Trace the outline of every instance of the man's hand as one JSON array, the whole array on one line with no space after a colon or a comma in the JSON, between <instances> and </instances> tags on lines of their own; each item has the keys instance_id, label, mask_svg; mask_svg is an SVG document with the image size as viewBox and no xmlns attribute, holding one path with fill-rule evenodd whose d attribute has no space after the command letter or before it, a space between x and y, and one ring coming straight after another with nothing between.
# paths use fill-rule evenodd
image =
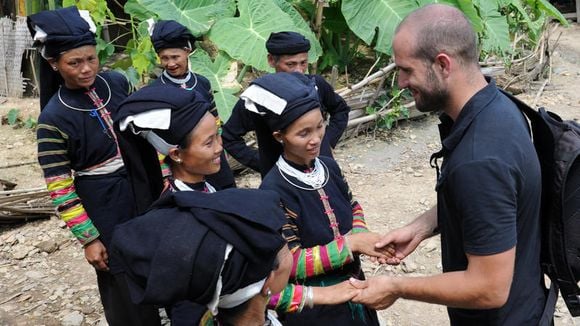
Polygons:
<instances>
[{"instance_id":1,"label":"man's hand","mask_svg":"<svg viewBox=\"0 0 580 326\"><path fill-rule=\"evenodd\" d=\"M377 233L371 232L363 232L359 233L346 235L346 239L349 247L353 253L357 253L366 255L370 257L372 261L394 259L395 250L394 246L390 246L386 245L381 247L376 247L376 243L381 242L381 235Z\"/></svg>"},{"instance_id":2,"label":"man's hand","mask_svg":"<svg viewBox=\"0 0 580 326\"><path fill-rule=\"evenodd\" d=\"M389 257L385 258L379 257L379 262L394 265L398 264L406 257L416 249L419 244L424 238L415 231L411 224L395 230L388 233L375 243L376 250L379 250L387 248L394 248L394 253Z\"/></svg>"},{"instance_id":3,"label":"man's hand","mask_svg":"<svg viewBox=\"0 0 580 326\"><path fill-rule=\"evenodd\" d=\"M109 271L108 262L108 255L107 251L105 247L100 240L97 239L84 246L84 251L86 260L97 270L102 271Z\"/></svg>"},{"instance_id":4,"label":"man's hand","mask_svg":"<svg viewBox=\"0 0 580 326\"><path fill-rule=\"evenodd\" d=\"M432 236L437 225L437 206L435 206L430 209L419 216L411 223L401 228L393 230L382 237L382 239L375 244L377 249L384 249L389 246L394 247L395 252L394 257L385 259L381 258L378 259L380 263L385 263L395 265L399 264L402 260L415 250L421 241Z\"/></svg>"},{"instance_id":5,"label":"man's hand","mask_svg":"<svg viewBox=\"0 0 580 326\"><path fill-rule=\"evenodd\" d=\"M358 280L350 277L349 282L356 288L360 289L360 293L351 300L354 302L364 304L364 305L377 310L385 309L391 306L399 297L395 292L394 282L392 278L385 276L376 276L364 281Z\"/></svg>"}]
</instances>

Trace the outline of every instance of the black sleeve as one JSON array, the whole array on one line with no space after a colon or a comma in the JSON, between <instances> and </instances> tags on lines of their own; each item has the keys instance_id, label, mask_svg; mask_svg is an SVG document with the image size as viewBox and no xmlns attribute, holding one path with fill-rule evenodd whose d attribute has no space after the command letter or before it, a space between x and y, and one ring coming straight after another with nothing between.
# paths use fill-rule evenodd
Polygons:
<instances>
[{"instance_id":1,"label":"black sleeve","mask_svg":"<svg viewBox=\"0 0 580 326\"><path fill-rule=\"evenodd\" d=\"M314 75L315 80L323 107L324 110L329 113L330 117L325 136L333 149L335 147L346 128L348 121L350 108L346 103L342 97L337 94L329 83L322 77L318 75Z\"/></svg>"},{"instance_id":2,"label":"black sleeve","mask_svg":"<svg viewBox=\"0 0 580 326\"><path fill-rule=\"evenodd\" d=\"M454 198L455 209L461 219L464 245L466 253L477 255L488 255L503 252L515 246L517 241L517 180L520 176L517 170L495 159L484 159L463 164L451 171L446 182L449 186L450 198Z\"/></svg>"},{"instance_id":3,"label":"black sleeve","mask_svg":"<svg viewBox=\"0 0 580 326\"><path fill-rule=\"evenodd\" d=\"M248 111L243 107L244 103L242 100L239 100L234 107L228 121L223 126L222 133L223 145L226 151L242 164L256 171L260 172L259 158L258 151L246 145L246 143L243 136L247 133L256 129L252 118L252 113Z\"/></svg>"}]
</instances>

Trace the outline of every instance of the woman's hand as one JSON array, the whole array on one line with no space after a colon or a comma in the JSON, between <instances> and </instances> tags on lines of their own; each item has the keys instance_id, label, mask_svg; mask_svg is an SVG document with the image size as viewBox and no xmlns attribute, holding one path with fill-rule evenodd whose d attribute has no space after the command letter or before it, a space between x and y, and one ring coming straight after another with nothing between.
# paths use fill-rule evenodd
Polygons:
<instances>
[{"instance_id":1,"label":"woman's hand","mask_svg":"<svg viewBox=\"0 0 580 326\"><path fill-rule=\"evenodd\" d=\"M374 262L377 259L384 261L393 258L394 254L394 247L389 245L378 247L376 245L382 238L380 234L373 232L360 232L362 233L350 234L345 237L350 249L354 253L364 254L370 257Z\"/></svg>"},{"instance_id":2,"label":"woman's hand","mask_svg":"<svg viewBox=\"0 0 580 326\"><path fill-rule=\"evenodd\" d=\"M85 257L89 264L91 264L96 270L103 271L109 271L108 262L108 255L107 251L105 247L100 240L96 239L85 245L84 249Z\"/></svg>"},{"instance_id":3,"label":"woman's hand","mask_svg":"<svg viewBox=\"0 0 580 326\"><path fill-rule=\"evenodd\" d=\"M364 287L356 288L348 280L332 286L322 287L313 287L313 301L314 305L332 305L344 303L349 301L359 294Z\"/></svg>"}]
</instances>

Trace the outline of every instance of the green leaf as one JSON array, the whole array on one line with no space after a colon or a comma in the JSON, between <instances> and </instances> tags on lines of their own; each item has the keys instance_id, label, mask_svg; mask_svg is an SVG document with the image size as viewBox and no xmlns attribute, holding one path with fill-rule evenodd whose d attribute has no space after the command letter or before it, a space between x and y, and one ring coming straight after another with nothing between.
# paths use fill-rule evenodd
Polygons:
<instances>
[{"instance_id":1,"label":"green leaf","mask_svg":"<svg viewBox=\"0 0 580 326\"><path fill-rule=\"evenodd\" d=\"M134 67L129 67L125 69L118 67L112 69L124 75L131 85L132 89L136 89L140 81L139 76L139 75Z\"/></svg>"},{"instance_id":2,"label":"green leaf","mask_svg":"<svg viewBox=\"0 0 580 326\"><path fill-rule=\"evenodd\" d=\"M209 38L216 44L219 49L224 51L231 57L253 67L263 71L272 71L267 62L267 52L265 48L265 43L271 32L288 31L294 31L302 34L309 39L312 45L309 55L309 59L318 57L321 52L321 48L311 30L304 30L304 25L298 26L294 19L271 0L238 0L239 17L225 18L218 20L210 31Z\"/></svg>"},{"instance_id":3,"label":"green leaf","mask_svg":"<svg viewBox=\"0 0 580 326\"><path fill-rule=\"evenodd\" d=\"M559 10L552 5L548 0L536 0L536 5L544 12L548 15L558 20L561 24L565 26L569 26L569 24L565 17L561 14Z\"/></svg>"},{"instance_id":4,"label":"green leaf","mask_svg":"<svg viewBox=\"0 0 580 326\"><path fill-rule=\"evenodd\" d=\"M220 51L213 62L209 55L199 47L190 57L190 63L192 71L202 75L210 81L218 113L224 123L231 116L231 111L238 99L235 95L242 87L236 82L237 68L237 63L230 58L226 53Z\"/></svg>"},{"instance_id":5,"label":"green leaf","mask_svg":"<svg viewBox=\"0 0 580 326\"><path fill-rule=\"evenodd\" d=\"M224 17L230 17L234 15L235 11L235 4L234 0L197 0L193 1L187 0L130 0L125 4L125 9L129 14L133 15L140 20L144 20L151 17L146 15L153 13L158 18L164 20L174 20L186 26L196 37L206 33L217 20Z\"/></svg>"},{"instance_id":6,"label":"green leaf","mask_svg":"<svg viewBox=\"0 0 580 326\"><path fill-rule=\"evenodd\" d=\"M484 28L484 24L478 13L472 0L457 0L457 4L459 9L463 12L470 21L473 28L477 33L481 33ZM488 5L492 4L497 8L495 0L484 0L484 2Z\"/></svg>"},{"instance_id":7,"label":"green leaf","mask_svg":"<svg viewBox=\"0 0 580 326\"><path fill-rule=\"evenodd\" d=\"M12 126L16 125L18 121L18 118L20 111L19 109L13 108L8 112L7 119L9 125Z\"/></svg>"},{"instance_id":8,"label":"green leaf","mask_svg":"<svg viewBox=\"0 0 580 326\"><path fill-rule=\"evenodd\" d=\"M129 0L125 3L124 7L124 11L128 14L132 16L134 18L141 21L144 21L157 15L154 12L149 10L145 7L135 0Z\"/></svg>"},{"instance_id":9,"label":"green leaf","mask_svg":"<svg viewBox=\"0 0 580 326\"><path fill-rule=\"evenodd\" d=\"M489 53L496 53L502 56L507 53L511 53L511 44L509 32L509 26L506 17L499 14L497 3L494 1L487 1L480 1L480 13L484 27L484 31L482 41L482 51Z\"/></svg>"},{"instance_id":10,"label":"green leaf","mask_svg":"<svg viewBox=\"0 0 580 326\"><path fill-rule=\"evenodd\" d=\"M342 12L351 30L369 46L376 37L376 43L375 50L389 54L392 52L391 45L395 30L398 25L409 13L417 8L416 1L406 0L343 0L342 5Z\"/></svg>"},{"instance_id":11,"label":"green leaf","mask_svg":"<svg viewBox=\"0 0 580 326\"><path fill-rule=\"evenodd\" d=\"M108 43L102 39L97 37L96 42L97 42L96 47L97 55L98 53L99 62L103 63L113 54L115 50L114 46L110 43Z\"/></svg>"},{"instance_id":12,"label":"green leaf","mask_svg":"<svg viewBox=\"0 0 580 326\"><path fill-rule=\"evenodd\" d=\"M314 62L320 55L323 51L321 46L319 42L316 38L309 25L295 8L285 0L274 0L274 3L284 12L291 18L295 25L298 30L297 31L308 38L311 43L311 48L314 48L309 51L309 62Z\"/></svg>"},{"instance_id":13,"label":"green leaf","mask_svg":"<svg viewBox=\"0 0 580 326\"><path fill-rule=\"evenodd\" d=\"M34 129L37 125L37 120L29 116L27 120L25 122L24 126L29 129Z\"/></svg>"}]
</instances>

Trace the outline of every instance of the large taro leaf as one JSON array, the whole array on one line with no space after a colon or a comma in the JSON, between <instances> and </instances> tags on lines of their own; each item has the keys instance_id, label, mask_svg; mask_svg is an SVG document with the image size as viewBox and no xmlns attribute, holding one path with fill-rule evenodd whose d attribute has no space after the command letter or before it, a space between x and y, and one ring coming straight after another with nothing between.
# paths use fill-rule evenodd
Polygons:
<instances>
[{"instance_id":1,"label":"large taro leaf","mask_svg":"<svg viewBox=\"0 0 580 326\"><path fill-rule=\"evenodd\" d=\"M288 31L293 31L298 32L306 36L313 45L310 51L310 58L316 58L321 54L320 46L313 33L309 29L305 31L303 25L297 25L294 18L285 12L271 0L238 0L239 17L228 18L224 18L217 21L210 31L209 36L210 40L216 44L219 49L225 51L233 58L253 67L263 71L272 71L267 62L267 52L265 48L265 43L271 32Z\"/></svg>"},{"instance_id":2,"label":"large taro leaf","mask_svg":"<svg viewBox=\"0 0 580 326\"><path fill-rule=\"evenodd\" d=\"M483 24L475 7L473 0L417 0L419 6L421 7L428 4L432 4L436 3L449 5L457 8L462 11L469 20L474 30L479 33L483 31ZM492 1L490 0L483 0L486 1Z\"/></svg>"},{"instance_id":3,"label":"large taro leaf","mask_svg":"<svg viewBox=\"0 0 580 326\"><path fill-rule=\"evenodd\" d=\"M237 71L236 66L236 62L231 59L226 53L220 51L213 62L209 55L198 47L190 57L190 63L192 71L202 75L210 81L217 109L221 119L225 122L231 114L232 109L238 99L235 95L241 88L239 84L236 80Z\"/></svg>"},{"instance_id":4,"label":"large taro leaf","mask_svg":"<svg viewBox=\"0 0 580 326\"><path fill-rule=\"evenodd\" d=\"M565 26L569 26L569 23L559 10L552 5L548 0L536 0L536 6L539 8L549 16L550 16L556 19L562 24Z\"/></svg>"},{"instance_id":5,"label":"large taro leaf","mask_svg":"<svg viewBox=\"0 0 580 326\"><path fill-rule=\"evenodd\" d=\"M506 17L501 15L501 14L498 10L498 5L496 1L480 1L479 8L480 15L483 23L484 28L483 37L481 41L481 49L486 53L496 53L503 57L506 54L511 52L511 44L509 32L509 26Z\"/></svg>"},{"instance_id":6,"label":"large taro leaf","mask_svg":"<svg viewBox=\"0 0 580 326\"><path fill-rule=\"evenodd\" d=\"M395 29L402 19L412 11L417 8L417 3L412 0L343 0L342 5L342 12L351 30L366 43L370 45L377 34L375 50L385 53L390 54L392 50L391 45Z\"/></svg>"},{"instance_id":7,"label":"large taro leaf","mask_svg":"<svg viewBox=\"0 0 580 326\"><path fill-rule=\"evenodd\" d=\"M235 4L234 0L197 0L193 1L187 0L129 0L125 5L125 11L140 20L146 20L152 16L148 16L152 14L163 20L174 20L186 26L196 37L206 33L217 20L226 17L230 17L234 15L235 11Z\"/></svg>"},{"instance_id":8,"label":"large taro leaf","mask_svg":"<svg viewBox=\"0 0 580 326\"><path fill-rule=\"evenodd\" d=\"M309 52L309 62L314 62L321 55L323 51L321 46L319 42L316 38L309 25L304 19L300 13L286 0L274 0L274 3L283 11L290 16L296 27L301 34L305 36L310 40L312 49Z\"/></svg>"}]
</instances>

